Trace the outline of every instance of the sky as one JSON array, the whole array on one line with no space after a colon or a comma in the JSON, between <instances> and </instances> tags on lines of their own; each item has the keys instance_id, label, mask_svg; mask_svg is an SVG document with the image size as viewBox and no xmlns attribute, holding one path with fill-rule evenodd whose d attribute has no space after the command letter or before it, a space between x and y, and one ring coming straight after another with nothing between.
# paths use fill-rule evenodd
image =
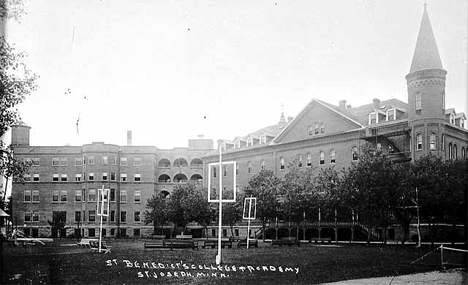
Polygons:
<instances>
[{"instance_id":1,"label":"sky","mask_svg":"<svg viewBox=\"0 0 468 285\"><path fill-rule=\"evenodd\" d=\"M79 145L97 142L126 145L127 129L133 132L133 145L149 145L164 149L187 147L189 139L202 135L210 139L234 139L278 122L281 114L294 117L314 98L337 105L344 98L352 107L371 103L374 97L383 100L394 98L407 102L406 76L409 72L425 1L444 69L448 71L446 85L446 107L467 113L467 25L468 0L341 0L321 1L239 0L234 1L148 0L131 1L119 0L25 0L25 14L20 22L10 21L6 27L8 41L18 49L27 52L27 66L39 76L38 89L18 107L23 120L31 129L31 145L41 146Z\"/></svg>"}]
</instances>

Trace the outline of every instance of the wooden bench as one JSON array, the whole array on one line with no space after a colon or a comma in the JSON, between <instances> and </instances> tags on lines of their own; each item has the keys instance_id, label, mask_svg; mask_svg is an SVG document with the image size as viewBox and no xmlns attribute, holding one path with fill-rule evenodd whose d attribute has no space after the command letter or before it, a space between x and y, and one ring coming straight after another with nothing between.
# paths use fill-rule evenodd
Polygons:
<instances>
[{"instance_id":1,"label":"wooden bench","mask_svg":"<svg viewBox=\"0 0 468 285\"><path fill-rule=\"evenodd\" d=\"M214 248L218 246L218 240L206 240L205 242L204 240L204 245L201 247L204 248L209 247ZM230 240L222 240L221 242L221 246L222 248L229 247L227 248L232 248L232 241Z\"/></svg>"},{"instance_id":2,"label":"wooden bench","mask_svg":"<svg viewBox=\"0 0 468 285\"><path fill-rule=\"evenodd\" d=\"M310 238L309 241L309 243L313 242L317 243L319 242L323 243L327 241L329 243L331 243L331 238Z\"/></svg>"},{"instance_id":3,"label":"wooden bench","mask_svg":"<svg viewBox=\"0 0 468 285\"><path fill-rule=\"evenodd\" d=\"M241 239L237 245L238 248L243 247L247 247L247 239L242 239L242 241ZM258 241L255 239L249 239L249 247L253 246L257 248L258 248Z\"/></svg>"},{"instance_id":4,"label":"wooden bench","mask_svg":"<svg viewBox=\"0 0 468 285\"><path fill-rule=\"evenodd\" d=\"M94 239L84 238L85 239L81 239L79 243L77 243L78 246L85 247L89 248L90 246L90 242L94 242L98 241L98 239Z\"/></svg>"},{"instance_id":5,"label":"wooden bench","mask_svg":"<svg viewBox=\"0 0 468 285\"><path fill-rule=\"evenodd\" d=\"M153 239L158 239L156 240L164 239L167 237L164 235L154 235L154 234L150 237Z\"/></svg>"},{"instance_id":6,"label":"wooden bench","mask_svg":"<svg viewBox=\"0 0 468 285\"><path fill-rule=\"evenodd\" d=\"M182 239L172 239L168 240L163 240L163 244L167 247L169 247L171 250L175 248L178 249L185 248L189 248L198 250L198 243L197 241Z\"/></svg>"},{"instance_id":7,"label":"wooden bench","mask_svg":"<svg viewBox=\"0 0 468 285\"><path fill-rule=\"evenodd\" d=\"M286 237L278 240L274 240L272 241L272 245L277 245L281 247L281 246L286 245L290 246L295 245L300 246L300 241L293 237Z\"/></svg>"}]
</instances>

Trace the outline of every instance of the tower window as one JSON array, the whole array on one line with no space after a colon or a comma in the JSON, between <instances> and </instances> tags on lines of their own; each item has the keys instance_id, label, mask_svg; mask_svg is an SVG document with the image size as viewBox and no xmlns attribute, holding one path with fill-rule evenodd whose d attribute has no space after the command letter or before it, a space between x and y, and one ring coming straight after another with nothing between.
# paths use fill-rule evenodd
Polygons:
<instances>
[{"instance_id":1,"label":"tower window","mask_svg":"<svg viewBox=\"0 0 468 285\"><path fill-rule=\"evenodd\" d=\"M415 149L420 150L424 149L423 148L422 141L422 136L421 134L417 134L416 138L417 140L417 148Z\"/></svg>"},{"instance_id":2,"label":"tower window","mask_svg":"<svg viewBox=\"0 0 468 285\"><path fill-rule=\"evenodd\" d=\"M433 131L430 135L430 150L436 150L436 135Z\"/></svg>"},{"instance_id":3,"label":"tower window","mask_svg":"<svg viewBox=\"0 0 468 285\"><path fill-rule=\"evenodd\" d=\"M442 134L441 139L441 146L442 150L445 150L445 134Z\"/></svg>"},{"instance_id":4,"label":"tower window","mask_svg":"<svg viewBox=\"0 0 468 285\"><path fill-rule=\"evenodd\" d=\"M422 109L421 98L421 93L419 92L418 91L415 95L415 108L416 110L420 110Z\"/></svg>"}]
</instances>

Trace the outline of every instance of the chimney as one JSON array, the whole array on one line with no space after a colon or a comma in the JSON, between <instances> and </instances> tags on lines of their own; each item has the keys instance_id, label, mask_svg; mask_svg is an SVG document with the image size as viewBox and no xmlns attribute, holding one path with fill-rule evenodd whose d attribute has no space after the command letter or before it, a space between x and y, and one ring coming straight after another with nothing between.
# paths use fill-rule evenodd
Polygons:
<instances>
[{"instance_id":1,"label":"chimney","mask_svg":"<svg viewBox=\"0 0 468 285\"><path fill-rule=\"evenodd\" d=\"M127 132L127 146L132 146L132 132L133 131L129 130Z\"/></svg>"},{"instance_id":2,"label":"chimney","mask_svg":"<svg viewBox=\"0 0 468 285\"><path fill-rule=\"evenodd\" d=\"M346 109L346 100L340 100L339 103L339 108L342 109Z\"/></svg>"},{"instance_id":3,"label":"chimney","mask_svg":"<svg viewBox=\"0 0 468 285\"><path fill-rule=\"evenodd\" d=\"M374 98L373 101L373 108L377 110L380 109L380 100L376 98Z\"/></svg>"}]
</instances>

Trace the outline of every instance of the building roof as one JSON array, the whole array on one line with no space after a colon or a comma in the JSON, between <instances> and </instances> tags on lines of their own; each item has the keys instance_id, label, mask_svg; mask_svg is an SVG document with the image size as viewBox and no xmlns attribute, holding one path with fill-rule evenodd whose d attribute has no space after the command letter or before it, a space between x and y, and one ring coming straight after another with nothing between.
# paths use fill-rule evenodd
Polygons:
<instances>
[{"instance_id":1,"label":"building roof","mask_svg":"<svg viewBox=\"0 0 468 285\"><path fill-rule=\"evenodd\" d=\"M443 69L441 60L432 28L428 15L427 10L425 6L418 36L410 70L410 73L420 70L429 69Z\"/></svg>"}]
</instances>

